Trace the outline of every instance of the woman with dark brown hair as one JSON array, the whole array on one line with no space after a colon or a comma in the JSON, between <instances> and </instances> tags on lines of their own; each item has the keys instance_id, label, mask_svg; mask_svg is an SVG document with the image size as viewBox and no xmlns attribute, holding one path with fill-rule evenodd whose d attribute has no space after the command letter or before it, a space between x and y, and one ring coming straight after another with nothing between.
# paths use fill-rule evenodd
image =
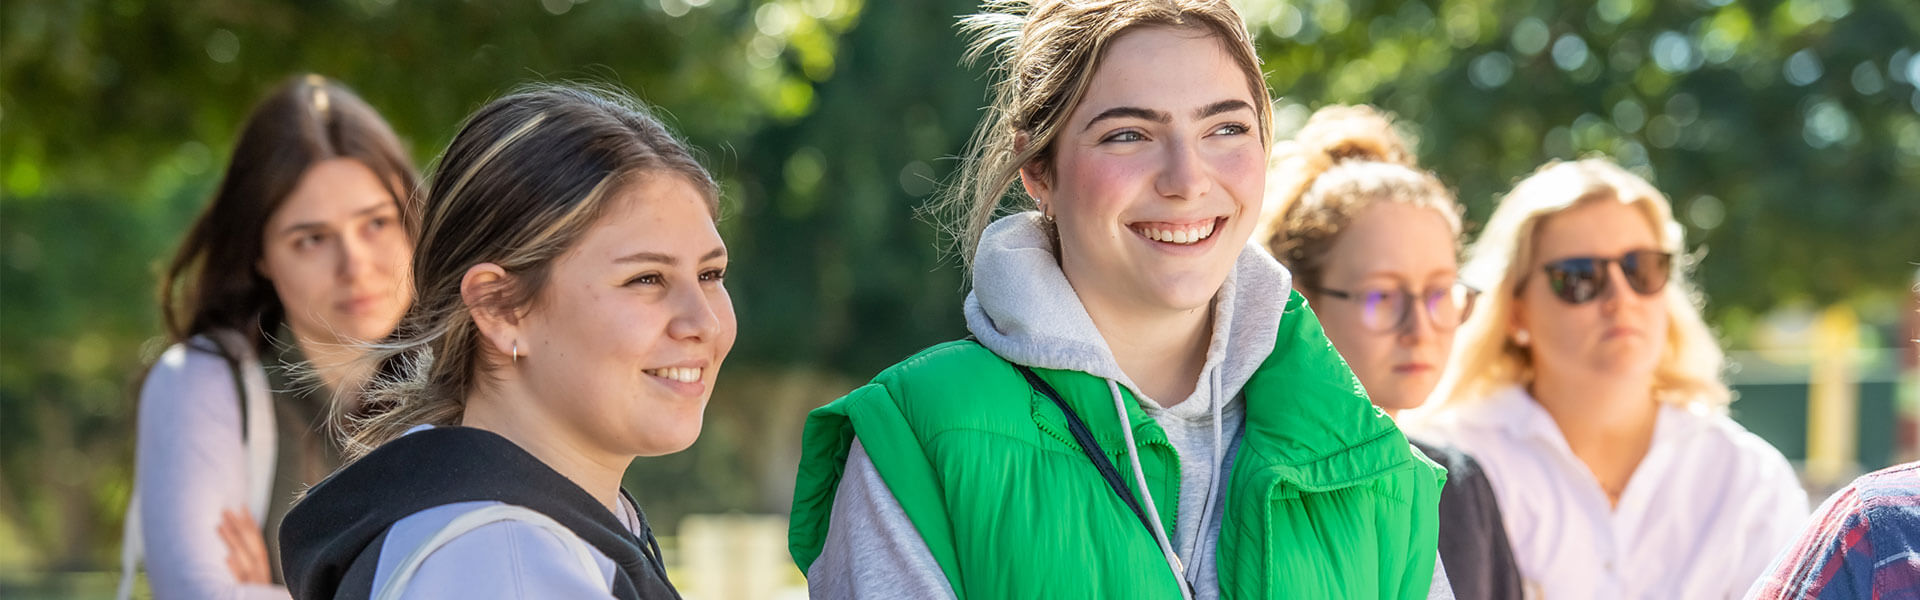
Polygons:
<instances>
[{"instance_id":1,"label":"woman with dark brown hair","mask_svg":"<svg viewBox=\"0 0 1920 600\"><path fill-rule=\"evenodd\" d=\"M315 74L282 83L254 108L240 134L221 185L163 273L160 301L170 346L153 365L141 389L134 497L128 512L121 597L129 595L134 567L144 552L156 598L287 598L278 569L278 524L295 495L341 464L341 448L324 434L328 414L355 407L334 406L335 391L355 389L366 377L355 342L385 338L411 302L407 258L413 242L405 224L417 176L395 133L375 111L346 87Z\"/></svg>"}]
</instances>

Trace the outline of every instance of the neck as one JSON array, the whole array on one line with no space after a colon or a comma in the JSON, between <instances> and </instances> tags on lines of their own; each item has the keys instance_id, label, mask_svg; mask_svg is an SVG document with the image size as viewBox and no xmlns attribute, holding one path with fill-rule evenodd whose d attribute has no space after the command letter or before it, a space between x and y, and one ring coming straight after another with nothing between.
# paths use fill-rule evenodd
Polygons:
<instances>
[{"instance_id":1,"label":"neck","mask_svg":"<svg viewBox=\"0 0 1920 600\"><path fill-rule=\"evenodd\" d=\"M1542 369L1530 387L1531 394L1552 417L1573 453L1587 466L1610 500L1616 504L1628 480L1650 448L1659 408L1651 393L1651 379L1642 377L1579 377L1553 373Z\"/></svg>"},{"instance_id":2,"label":"neck","mask_svg":"<svg viewBox=\"0 0 1920 600\"><path fill-rule=\"evenodd\" d=\"M501 379L469 395L460 425L483 429L503 436L592 495L611 511L618 513L621 477L634 457L621 457L594 447L582 436L553 419L550 414L537 409L542 403L524 384L524 380L504 373Z\"/></svg>"},{"instance_id":3,"label":"neck","mask_svg":"<svg viewBox=\"0 0 1920 600\"><path fill-rule=\"evenodd\" d=\"M329 389L337 392L356 388L371 374L371 365L362 364L363 351L354 346L334 340L321 340L294 332L295 344L319 378ZM342 397L352 398L357 395L349 394Z\"/></svg>"},{"instance_id":4,"label":"neck","mask_svg":"<svg viewBox=\"0 0 1920 600\"><path fill-rule=\"evenodd\" d=\"M1128 310L1085 302L1089 315L1112 352L1121 370L1145 393L1163 407L1171 407L1181 403L1193 392L1204 366L1211 337L1212 305L1181 311Z\"/></svg>"}]
</instances>

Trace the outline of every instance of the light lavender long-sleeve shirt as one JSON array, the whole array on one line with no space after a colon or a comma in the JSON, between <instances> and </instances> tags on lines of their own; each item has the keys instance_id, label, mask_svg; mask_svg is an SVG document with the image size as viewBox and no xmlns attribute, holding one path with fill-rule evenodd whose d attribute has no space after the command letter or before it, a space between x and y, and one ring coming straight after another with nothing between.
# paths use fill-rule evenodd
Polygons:
<instances>
[{"instance_id":1,"label":"light lavender long-sleeve shirt","mask_svg":"<svg viewBox=\"0 0 1920 600\"><path fill-rule=\"evenodd\" d=\"M155 599L236 600L285 600L291 598L284 586L240 583L225 563L230 552L218 533L222 510L244 510L248 505L247 456L243 440L239 393L230 367L222 357L176 344L156 363L142 388L138 417L136 469L148 579Z\"/></svg>"}]
</instances>

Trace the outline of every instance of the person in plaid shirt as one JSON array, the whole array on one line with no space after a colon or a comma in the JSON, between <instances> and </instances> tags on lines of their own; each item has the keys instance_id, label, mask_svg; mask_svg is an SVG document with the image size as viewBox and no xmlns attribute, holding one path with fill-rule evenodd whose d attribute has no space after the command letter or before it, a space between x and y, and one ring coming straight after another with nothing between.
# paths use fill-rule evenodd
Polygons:
<instances>
[{"instance_id":1,"label":"person in plaid shirt","mask_svg":"<svg viewBox=\"0 0 1920 600\"><path fill-rule=\"evenodd\" d=\"M1843 598L1920 599L1920 462L1901 464L1862 476L1824 502L1806 530L1773 563L1747 594L1747 599L1839 599Z\"/></svg>"}]
</instances>

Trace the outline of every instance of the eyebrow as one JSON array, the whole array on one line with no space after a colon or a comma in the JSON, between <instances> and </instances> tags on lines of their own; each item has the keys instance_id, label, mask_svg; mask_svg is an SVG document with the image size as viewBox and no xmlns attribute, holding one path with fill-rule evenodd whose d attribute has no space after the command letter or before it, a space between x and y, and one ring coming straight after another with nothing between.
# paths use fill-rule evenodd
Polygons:
<instances>
[{"instance_id":1,"label":"eyebrow","mask_svg":"<svg viewBox=\"0 0 1920 600\"><path fill-rule=\"evenodd\" d=\"M1137 118L1163 124L1171 123L1172 117L1167 112L1137 107L1123 106L1108 109L1093 117L1082 130L1084 131L1103 120L1125 118ZM1253 107L1247 101L1234 99L1215 102L1194 111L1194 119L1204 119L1217 115L1242 109L1252 111Z\"/></svg>"},{"instance_id":2,"label":"eyebrow","mask_svg":"<svg viewBox=\"0 0 1920 600\"><path fill-rule=\"evenodd\" d=\"M292 233L316 230L324 230L328 228L328 223L317 221L311 221L291 224L281 229L278 235L284 236ZM397 212L399 208L389 201L383 201L353 212L349 217L359 217L366 216L381 212L386 209L391 209Z\"/></svg>"},{"instance_id":3,"label":"eyebrow","mask_svg":"<svg viewBox=\"0 0 1920 600\"><path fill-rule=\"evenodd\" d=\"M1253 111L1253 107L1244 100L1234 99L1221 101L1210 104L1195 112L1195 119L1202 119L1237 110Z\"/></svg>"},{"instance_id":4,"label":"eyebrow","mask_svg":"<svg viewBox=\"0 0 1920 600\"><path fill-rule=\"evenodd\" d=\"M1171 115L1166 112L1143 108L1122 106L1108 109L1100 113L1091 119L1083 129L1083 132L1103 120L1126 118L1136 118L1164 124L1171 122Z\"/></svg>"},{"instance_id":5,"label":"eyebrow","mask_svg":"<svg viewBox=\"0 0 1920 600\"><path fill-rule=\"evenodd\" d=\"M676 257L663 253L642 251L616 258L614 263L662 263L670 265L679 263ZM717 247L701 257L694 262L704 262L727 256L727 251L725 247Z\"/></svg>"},{"instance_id":6,"label":"eyebrow","mask_svg":"<svg viewBox=\"0 0 1920 600\"><path fill-rule=\"evenodd\" d=\"M1436 269L1423 274L1413 274L1394 271L1390 269L1377 269L1361 274L1359 281L1365 282L1371 280L1390 280L1396 284L1421 285L1445 273L1446 269ZM1454 270L1453 279L1458 280L1459 276L1457 268Z\"/></svg>"}]
</instances>

